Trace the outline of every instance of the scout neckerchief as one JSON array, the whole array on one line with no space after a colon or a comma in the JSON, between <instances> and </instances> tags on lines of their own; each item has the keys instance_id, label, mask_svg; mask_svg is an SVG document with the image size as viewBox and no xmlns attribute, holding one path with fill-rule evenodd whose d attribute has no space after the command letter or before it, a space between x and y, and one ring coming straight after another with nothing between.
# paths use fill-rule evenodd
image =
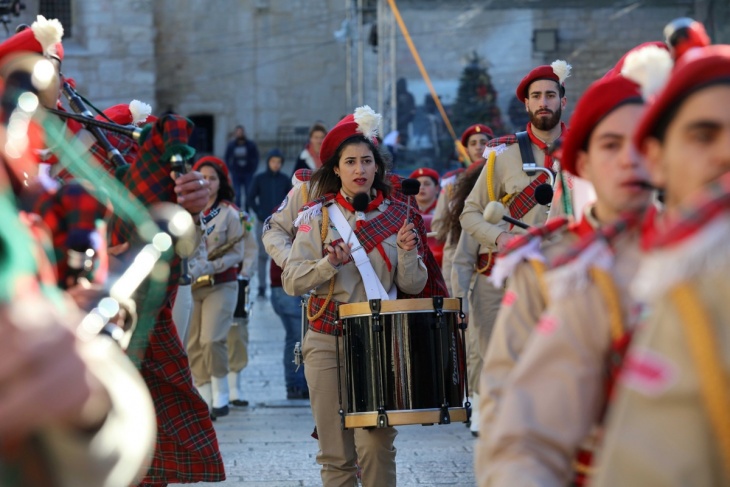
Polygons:
<instances>
[{"instance_id":1,"label":"scout neckerchief","mask_svg":"<svg viewBox=\"0 0 730 487\"><path fill-rule=\"evenodd\" d=\"M438 198L436 198L431 205L422 211L418 210L421 215L429 215L433 213L438 202Z\"/></svg>"},{"instance_id":2,"label":"scout neckerchief","mask_svg":"<svg viewBox=\"0 0 730 487\"><path fill-rule=\"evenodd\" d=\"M203 212L201 220L204 226L206 235L208 235L215 229L215 225L208 226L209 223L220 213L221 209L220 202L216 202L214 206L204 212Z\"/></svg>"}]
</instances>

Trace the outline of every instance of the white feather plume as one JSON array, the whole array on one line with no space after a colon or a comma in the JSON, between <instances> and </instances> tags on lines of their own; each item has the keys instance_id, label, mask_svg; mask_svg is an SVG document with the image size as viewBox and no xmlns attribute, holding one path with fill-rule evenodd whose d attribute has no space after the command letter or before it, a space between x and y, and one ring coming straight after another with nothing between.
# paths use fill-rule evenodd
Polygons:
<instances>
[{"instance_id":1,"label":"white feather plume","mask_svg":"<svg viewBox=\"0 0 730 487\"><path fill-rule=\"evenodd\" d=\"M132 117L132 123L135 125L142 122L146 121L151 113L152 109L151 105L145 103L135 99L130 102L129 107Z\"/></svg>"},{"instance_id":2,"label":"white feather plume","mask_svg":"<svg viewBox=\"0 0 730 487\"><path fill-rule=\"evenodd\" d=\"M671 56L668 51L657 46L650 45L629 53L626 58L620 74L633 81L639 85L644 99L649 99L654 95L666 84L673 66Z\"/></svg>"},{"instance_id":3,"label":"white feather plume","mask_svg":"<svg viewBox=\"0 0 730 487\"><path fill-rule=\"evenodd\" d=\"M37 41L40 43L45 54L57 54L55 45L61 41L64 32L62 24L56 19L46 19L43 15L38 15L36 21L31 25L31 29Z\"/></svg>"},{"instance_id":4,"label":"white feather plume","mask_svg":"<svg viewBox=\"0 0 730 487\"><path fill-rule=\"evenodd\" d=\"M568 77L570 76L571 72L572 66L563 60L557 60L550 64L553 71L558 77L560 84L563 84Z\"/></svg>"},{"instance_id":5,"label":"white feather plume","mask_svg":"<svg viewBox=\"0 0 730 487\"><path fill-rule=\"evenodd\" d=\"M358 131L363 134L366 138L371 139L377 136L379 126L383 117L374 111L370 106L366 105L356 109L354 113L354 120L358 126Z\"/></svg>"}]
</instances>

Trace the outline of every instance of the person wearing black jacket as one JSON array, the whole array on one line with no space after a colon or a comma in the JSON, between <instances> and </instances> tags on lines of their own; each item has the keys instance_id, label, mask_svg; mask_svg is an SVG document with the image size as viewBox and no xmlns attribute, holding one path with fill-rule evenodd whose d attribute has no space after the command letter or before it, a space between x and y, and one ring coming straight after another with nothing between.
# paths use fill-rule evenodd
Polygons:
<instances>
[{"instance_id":1,"label":"person wearing black jacket","mask_svg":"<svg viewBox=\"0 0 730 487\"><path fill-rule=\"evenodd\" d=\"M256 214L256 236L259 244L258 265L259 287L258 297L265 297L266 288L268 255L261 240L264 220L269 217L274 210L280 207L292 186L290 179L280 172L284 161L282 153L277 149L272 149L267 156L267 170L255 176L247 195L246 206Z\"/></svg>"}]
</instances>

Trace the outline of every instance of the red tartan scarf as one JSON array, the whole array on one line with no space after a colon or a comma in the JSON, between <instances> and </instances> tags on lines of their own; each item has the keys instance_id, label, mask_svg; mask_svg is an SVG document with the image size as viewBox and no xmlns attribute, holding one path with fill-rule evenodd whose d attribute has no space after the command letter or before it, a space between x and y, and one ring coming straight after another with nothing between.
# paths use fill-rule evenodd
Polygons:
<instances>
[{"instance_id":1,"label":"red tartan scarf","mask_svg":"<svg viewBox=\"0 0 730 487\"><path fill-rule=\"evenodd\" d=\"M369 220L358 220L354 234L366 252L369 253L376 248L386 263L389 271L392 271L392 265L382 245L383 241L392 235L398 232L406 218L407 213L407 206L393 202L384 211L375 217ZM382 192L378 191L378 195L369 204L367 211L372 211L380 205L373 205L379 201L382 204L383 200ZM349 207L343 206L347 210L354 211L349 203L338 193L341 198L334 197L338 204L341 200L346 202ZM422 256L422 244L419 239L418 252ZM339 243L340 239L332 244Z\"/></svg>"},{"instance_id":2,"label":"red tartan scarf","mask_svg":"<svg viewBox=\"0 0 730 487\"><path fill-rule=\"evenodd\" d=\"M677 244L693 235L719 214L730 209L730 172L706 187L690 206L681 209L676 217L669 221L660 229L658 225L660 218L656 209L651 206L642 225L641 246L643 250L657 249Z\"/></svg>"}]
</instances>

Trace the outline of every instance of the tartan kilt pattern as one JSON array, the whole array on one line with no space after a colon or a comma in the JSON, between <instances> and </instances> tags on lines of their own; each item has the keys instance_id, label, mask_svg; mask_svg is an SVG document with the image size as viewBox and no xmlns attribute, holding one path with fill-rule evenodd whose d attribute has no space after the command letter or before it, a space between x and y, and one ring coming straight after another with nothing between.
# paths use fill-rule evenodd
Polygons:
<instances>
[{"instance_id":1,"label":"tartan kilt pattern","mask_svg":"<svg viewBox=\"0 0 730 487\"><path fill-rule=\"evenodd\" d=\"M151 466L141 485L164 485L170 483L214 482L225 481L225 471L207 405L194 389L187 358L171 318L171 309L168 305L160 313L142 363L141 374L150 391L155 407L158 428L156 444Z\"/></svg>"},{"instance_id":2,"label":"tartan kilt pattern","mask_svg":"<svg viewBox=\"0 0 730 487\"><path fill-rule=\"evenodd\" d=\"M316 332L332 335L337 335L336 330L341 336L342 330L341 324L335 324L339 318L338 309L339 302L332 300L328 303L326 310L323 313L321 317L314 321L309 321L309 329ZM313 296L310 299L308 312L310 316L314 316L322 307L327 300Z\"/></svg>"}]
</instances>

